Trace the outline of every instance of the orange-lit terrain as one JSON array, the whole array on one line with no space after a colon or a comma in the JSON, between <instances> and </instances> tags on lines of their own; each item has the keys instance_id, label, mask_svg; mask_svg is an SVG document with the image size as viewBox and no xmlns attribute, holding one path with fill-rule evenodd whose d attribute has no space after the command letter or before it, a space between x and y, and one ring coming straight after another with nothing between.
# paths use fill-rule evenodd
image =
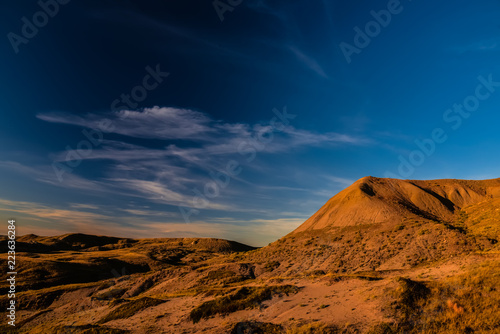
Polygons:
<instances>
[{"instance_id":1,"label":"orange-lit terrain","mask_svg":"<svg viewBox=\"0 0 500 334\"><path fill-rule=\"evenodd\" d=\"M416 181L365 177L332 198L315 214L294 231L265 247L258 249L234 242L217 239L130 239L74 234L52 237L28 235L17 238L18 263L17 333L374 333L500 333L500 179L480 181L448 180ZM2 307L7 307L6 295L1 297ZM4 249L7 238L3 237L1 242ZM7 287L4 273L2 289ZM2 333L12 329L3 326Z\"/></svg>"}]
</instances>

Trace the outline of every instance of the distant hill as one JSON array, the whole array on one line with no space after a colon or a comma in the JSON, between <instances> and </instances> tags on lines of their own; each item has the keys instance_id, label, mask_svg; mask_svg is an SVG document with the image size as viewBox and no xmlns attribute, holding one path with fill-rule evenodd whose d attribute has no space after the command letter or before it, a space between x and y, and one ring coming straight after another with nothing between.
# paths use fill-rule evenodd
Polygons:
<instances>
[{"instance_id":1,"label":"distant hill","mask_svg":"<svg viewBox=\"0 0 500 334\"><path fill-rule=\"evenodd\" d=\"M17 251L26 252L37 252L41 253L46 252L66 250L85 250L89 251L127 248L136 243L143 244L155 244L160 243L165 246L179 247L179 243L184 246L193 249L224 253L247 251L256 248L233 241L213 238L166 238L144 239L119 238L115 237L90 235L79 233L71 233L58 236L39 236L32 234L25 235L17 237L16 242L16 247ZM0 236L0 247L7 242L7 236Z\"/></svg>"},{"instance_id":2,"label":"distant hill","mask_svg":"<svg viewBox=\"0 0 500 334\"><path fill-rule=\"evenodd\" d=\"M18 263L18 270L23 273L23 279L17 285L29 289L47 288L54 285L76 283L94 282L121 274L122 268L126 268L127 274L137 273L160 269L171 266L195 264L208 259L233 253L249 251L256 248L236 242L221 239L207 238L173 238L139 239L120 238L73 233L59 236L39 236L32 234L17 237L16 250L18 254L25 254ZM7 249L7 236L0 236L0 247ZM5 271L0 277L5 281L7 275ZM7 284L3 282L0 287Z\"/></svg>"}]
</instances>

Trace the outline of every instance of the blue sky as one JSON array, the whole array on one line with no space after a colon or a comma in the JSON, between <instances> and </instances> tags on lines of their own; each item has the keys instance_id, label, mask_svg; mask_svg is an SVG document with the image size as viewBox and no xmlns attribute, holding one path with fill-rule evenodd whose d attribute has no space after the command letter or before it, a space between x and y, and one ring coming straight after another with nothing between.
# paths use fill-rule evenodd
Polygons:
<instances>
[{"instance_id":1,"label":"blue sky","mask_svg":"<svg viewBox=\"0 0 500 334\"><path fill-rule=\"evenodd\" d=\"M211 1L61 1L45 1L52 15L38 14L44 9L33 0L2 4L0 26L4 35L0 48L0 143L0 210L2 219L17 218L19 232L49 235L76 232L133 237L219 237L262 246L291 231L321 207L334 194L366 175L419 179L455 178L478 179L499 177L500 65L500 2L491 0L467 1L296 1L243 0L230 2L220 1L216 10ZM346 56L345 44L358 50Z\"/></svg>"}]
</instances>

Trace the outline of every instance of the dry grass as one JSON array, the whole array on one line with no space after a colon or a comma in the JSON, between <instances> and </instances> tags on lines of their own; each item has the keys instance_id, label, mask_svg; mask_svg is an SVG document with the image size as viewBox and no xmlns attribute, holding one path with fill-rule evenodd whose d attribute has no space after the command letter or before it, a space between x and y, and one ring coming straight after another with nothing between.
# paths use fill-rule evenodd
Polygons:
<instances>
[{"instance_id":1,"label":"dry grass","mask_svg":"<svg viewBox=\"0 0 500 334\"><path fill-rule=\"evenodd\" d=\"M433 298L423 305L421 320L417 327L421 333L500 333L500 327L500 261L489 261L466 273L447 281L433 289Z\"/></svg>"},{"instance_id":2,"label":"dry grass","mask_svg":"<svg viewBox=\"0 0 500 334\"><path fill-rule=\"evenodd\" d=\"M316 322L315 323L311 323L297 326L293 328L287 329L286 334L335 334L340 333L337 327L336 327L322 323Z\"/></svg>"},{"instance_id":3,"label":"dry grass","mask_svg":"<svg viewBox=\"0 0 500 334\"><path fill-rule=\"evenodd\" d=\"M103 324L112 320L129 318L138 312L147 308L153 307L165 302L167 301L163 300L147 297L142 298L130 301L125 304L119 306L113 310L97 322Z\"/></svg>"},{"instance_id":4,"label":"dry grass","mask_svg":"<svg viewBox=\"0 0 500 334\"><path fill-rule=\"evenodd\" d=\"M393 306L397 316L403 324L411 323L418 312L419 301L420 301L428 297L431 291L424 283L411 280L411 279L400 277L396 279L399 284L399 288L395 291L396 297L396 304Z\"/></svg>"},{"instance_id":5,"label":"dry grass","mask_svg":"<svg viewBox=\"0 0 500 334\"><path fill-rule=\"evenodd\" d=\"M389 328L397 333L401 332L430 334L449 333L500 333L500 260L486 262L469 271L462 275L439 282L425 284L405 279L399 279L400 285L396 292L397 302L393 305L396 311L398 321L394 326Z\"/></svg>"},{"instance_id":6,"label":"dry grass","mask_svg":"<svg viewBox=\"0 0 500 334\"><path fill-rule=\"evenodd\" d=\"M372 326L366 333L367 334L395 334L397 333L392 324L386 323L380 323Z\"/></svg>"},{"instance_id":7,"label":"dry grass","mask_svg":"<svg viewBox=\"0 0 500 334\"><path fill-rule=\"evenodd\" d=\"M291 326L281 333L288 334L359 334L360 332L358 328L354 325L350 324L346 324L339 326L318 321L307 323L301 323Z\"/></svg>"},{"instance_id":8,"label":"dry grass","mask_svg":"<svg viewBox=\"0 0 500 334\"><path fill-rule=\"evenodd\" d=\"M243 322L240 322L233 325L230 333L233 334L261 334L259 333L266 334L279 334L283 333L282 326L270 323L261 322L253 321L247 321Z\"/></svg>"},{"instance_id":9,"label":"dry grass","mask_svg":"<svg viewBox=\"0 0 500 334\"><path fill-rule=\"evenodd\" d=\"M252 287L243 287L234 293L227 296L222 297L209 301L203 303L191 311L189 316L193 323L198 323L201 319L209 317L216 314L229 314L241 310L259 307L261 302L271 299L276 295L296 293L300 290L298 287L291 285L284 285L282 286Z\"/></svg>"},{"instance_id":10,"label":"dry grass","mask_svg":"<svg viewBox=\"0 0 500 334\"><path fill-rule=\"evenodd\" d=\"M83 326L60 326L53 328L51 333L56 334L113 334L123 334L130 333L130 331L118 329L95 325L85 325Z\"/></svg>"},{"instance_id":11,"label":"dry grass","mask_svg":"<svg viewBox=\"0 0 500 334\"><path fill-rule=\"evenodd\" d=\"M90 289L95 288L101 283L97 282L91 282L93 283L72 284L57 286L38 290L22 291L16 294L17 303L19 304L19 310L42 310L48 307L59 297L65 293L83 289ZM8 300L6 295L0 297L0 307L5 308L7 307Z\"/></svg>"},{"instance_id":12,"label":"dry grass","mask_svg":"<svg viewBox=\"0 0 500 334\"><path fill-rule=\"evenodd\" d=\"M249 279L230 270L218 270L213 270L208 272L206 276L199 279L198 283L201 285L218 284L224 285L241 282Z\"/></svg>"}]
</instances>

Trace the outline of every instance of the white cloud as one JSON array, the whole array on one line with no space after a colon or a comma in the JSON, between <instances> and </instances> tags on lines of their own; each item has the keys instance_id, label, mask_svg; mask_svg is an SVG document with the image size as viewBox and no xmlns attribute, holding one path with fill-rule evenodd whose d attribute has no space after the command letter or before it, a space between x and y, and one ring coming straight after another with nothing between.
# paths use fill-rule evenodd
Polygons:
<instances>
[{"instance_id":1,"label":"white cloud","mask_svg":"<svg viewBox=\"0 0 500 334\"><path fill-rule=\"evenodd\" d=\"M148 149L135 145L122 142L104 140L102 149L94 149L92 155L83 159L101 159L108 158L123 161L127 160L166 157L178 157L188 161L195 162L202 157L209 155L218 155L238 153L240 145L244 142L248 142L257 147L259 151L273 153L286 151L291 147L312 145L343 144L363 145L369 143L369 139L337 133L328 133L320 134L297 128L291 125L281 126L279 131L274 131L270 125L260 124L227 123L211 119L208 115L200 112L186 109L152 107L139 111L124 110L106 115L107 119L111 121L114 133L132 137L165 140L183 140L194 144L181 148L173 144L168 145L162 149ZM98 129L100 123L103 119L103 115L89 114L83 117L65 113L46 113L37 115L38 118L49 122L68 124ZM268 137L271 131L273 138L269 144L262 145L255 139L260 133ZM57 159L64 160L66 156L64 151Z\"/></svg>"},{"instance_id":2,"label":"white cloud","mask_svg":"<svg viewBox=\"0 0 500 334\"><path fill-rule=\"evenodd\" d=\"M246 164L249 154L240 154L241 147L255 149L255 155L276 154L296 154L292 148L305 148L313 146L337 147L347 145L366 145L371 143L369 139L338 133L317 133L287 125L277 124L274 129L268 124L229 123L213 119L207 114L193 110L173 108L152 107L137 111L125 110L104 115L92 114L77 116L65 113L55 113L39 114L38 118L46 121L79 126L89 128L96 128L105 116L112 123L114 133L130 137L163 140L167 141L164 146L147 147L138 145L137 141L121 140L111 140L104 134L102 143L93 149L90 155L81 157L83 166L86 160L101 160L105 161L100 170L101 174L98 178L88 179L78 176L78 167L71 173L64 174L64 183L60 184L51 170L25 167L27 173L34 173L38 180L55 185L95 191L116 193L125 196L141 198L155 203L186 207L197 207L194 203L195 189L203 190L206 184L213 182L209 172L223 171L230 160L235 160L241 163L245 170L251 169L256 173L265 173L265 169L259 168L258 159ZM235 198L245 198L249 189L260 185L241 177L236 177L231 180L231 188L222 189L219 195L212 199L204 209L245 212L253 209L235 205ZM64 151L53 155L54 160L64 164L67 159L68 152ZM272 138L267 142L258 140L260 134L265 134L265 138ZM174 139L176 144L167 142ZM270 120L275 116L270 112ZM272 183L267 190L272 191ZM294 118L290 123L297 122Z\"/></svg>"},{"instance_id":3,"label":"white cloud","mask_svg":"<svg viewBox=\"0 0 500 334\"><path fill-rule=\"evenodd\" d=\"M210 134L216 134L219 124L215 123L206 115L200 112L186 109L151 107L141 111L123 110L118 112L110 113L108 118L112 123L113 132L119 134L138 138L161 139L185 139L192 140L208 138ZM103 120L103 116L95 114L88 114L83 117L65 113L44 113L36 115L38 118L48 122L69 124L96 129L100 129L100 124Z\"/></svg>"}]
</instances>

